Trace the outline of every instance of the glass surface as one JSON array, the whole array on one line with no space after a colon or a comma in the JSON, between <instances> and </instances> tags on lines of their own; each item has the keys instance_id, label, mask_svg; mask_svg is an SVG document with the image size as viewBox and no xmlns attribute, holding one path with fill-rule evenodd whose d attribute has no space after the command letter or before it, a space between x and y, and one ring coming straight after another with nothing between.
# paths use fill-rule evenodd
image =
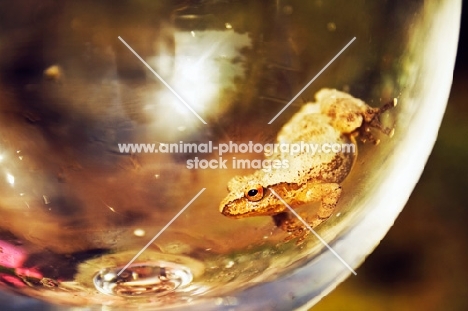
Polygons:
<instances>
[{"instance_id":1,"label":"glass surface","mask_svg":"<svg viewBox=\"0 0 468 311\"><path fill-rule=\"evenodd\" d=\"M359 144L359 154L352 171L342 184L343 194L333 215L315 230L350 267L356 269L384 236L405 203L419 177L436 138L451 83L459 25L461 1L354 1L212 1L135 1L131 2L59 1L0 2L0 212L0 289L10 293L19 293L55 304L111 310L120 308L210 310L280 310L310 307L352 272L312 234L300 246L274 225L270 216L232 220L219 213L219 203L227 195L226 186L231 177L252 173L254 169L233 169L232 159L264 159L261 153L227 153L220 157L228 160L226 169L187 169L191 159L219 159L217 152L181 153L144 153L120 152L119 143L163 144L176 143L272 143L282 126L323 87L343 90L377 108L397 97L399 105L384 115L382 121L396 129L393 136L380 135L380 145ZM272 124L267 124L314 78L316 78ZM297 211L313 213L318 205L310 204ZM125 267L140 251L144 250L129 267Z\"/></svg>"}]
</instances>

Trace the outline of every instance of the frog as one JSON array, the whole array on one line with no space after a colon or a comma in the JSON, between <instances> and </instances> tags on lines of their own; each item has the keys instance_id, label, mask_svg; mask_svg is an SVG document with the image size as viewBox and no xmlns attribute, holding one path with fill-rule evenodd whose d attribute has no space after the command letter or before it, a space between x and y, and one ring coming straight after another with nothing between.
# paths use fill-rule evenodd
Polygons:
<instances>
[{"instance_id":1,"label":"frog","mask_svg":"<svg viewBox=\"0 0 468 311\"><path fill-rule=\"evenodd\" d=\"M357 139L377 145L381 141L371 132L372 127L389 136L393 135L394 128L383 127L380 117L383 113L397 104L396 98L379 108L373 108L361 100L345 92L334 89L323 88L315 94L315 101L304 104L279 131L276 138L277 145L312 143L318 146L332 145L353 147L346 152L336 149L330 152L312 152L304 147L296 153L277 150L268 154L267 159L284 161L288 164L286 168L271 170L260 169L251 174L234 176L227 184L228 194L220 203L219 210L224 216L235 219L257 216L272 216L275 226L288 233L287 240L298 238L297 244L301 244L310 232L301 220L290 213L288 206L295 209L304 205L319 202L319 208L314 215L305 215L304 219L312 229L329 219L334 212L342 193L341 184L349 174L357 158Z\"/></svg>"}]
</instances>

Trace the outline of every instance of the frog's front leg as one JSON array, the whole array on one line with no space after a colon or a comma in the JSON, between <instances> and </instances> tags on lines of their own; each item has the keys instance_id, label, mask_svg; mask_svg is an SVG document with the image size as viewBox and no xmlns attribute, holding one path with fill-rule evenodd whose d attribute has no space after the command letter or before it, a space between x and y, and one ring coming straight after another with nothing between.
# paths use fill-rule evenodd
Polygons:
<instances>
[{"instance_id":1,"label":"frog's front leg","mask_svg":"<svg viewBox=\"0 0 468 311\"><path fill-rule=\"evenodd\" d=\"M301 191L297 195L294 199L297 202L307 203L320 201L321 203L318 212L311 217L302 217L313 229L331 216L341 195L341 188L339 184L335 183L324 183L322 184L309 184ZM273 216L274 221L276 226L291 234L287 239L288 240L298 237L297 244L301 243L310 232L297 217L288 212L283 212Z\"/></svg>"}]
</instances>

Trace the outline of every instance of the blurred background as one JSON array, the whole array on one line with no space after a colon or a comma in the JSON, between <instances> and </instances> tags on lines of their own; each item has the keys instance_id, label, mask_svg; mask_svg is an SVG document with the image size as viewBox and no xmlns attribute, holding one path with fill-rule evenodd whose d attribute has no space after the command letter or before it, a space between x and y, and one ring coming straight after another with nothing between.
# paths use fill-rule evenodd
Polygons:
<instances>
[{"instance_id":1,"label":"blurred background","mask_svg":"<svg viewBox=\"0 0 468 311\"><path fill-rule=\"evenodd\" d=\"M467 248L468 234L468 204L467 200L468 160L468 15L465 1L463 10L461 31L453 84L445 115L436 144L420 180L412 194L406 206L385 238L357 271L357 276L352 276L314 307L313 311L338 310L371 310L375 311L406 310L468 310L468 252Z\"/></svg>"}]
</instances>

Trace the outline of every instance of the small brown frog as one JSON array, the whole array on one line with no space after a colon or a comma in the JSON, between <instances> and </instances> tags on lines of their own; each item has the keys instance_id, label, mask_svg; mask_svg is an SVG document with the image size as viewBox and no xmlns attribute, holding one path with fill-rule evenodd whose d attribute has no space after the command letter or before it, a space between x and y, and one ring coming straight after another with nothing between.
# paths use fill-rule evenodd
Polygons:
<instances>
[{"instance_id":1,"label":"small brown frog","mask_svg":"<svg viewBox=\"0 0 468 311\"><path fill-rule=\"evenodd\" d=\"M277 227L291 233L288 239L299 237L299 243L310 233L299 220L288 212L288 208L272 193L271 189L293 208L312 202L321 202L317 215L305 219L313 229L331 216L341 195L341 183L350 172L357 154L356 136L365 141L378 142L370 132L370 128L376 128L390 136L394 130L382 127L379 117L382 113L396 105L396 99L380 108L372 108L360 100L346 93L331 89L322 89L316 95L316 103L307 103L283 126L277 136L276 151L269 155L267 159L280 160L288 164L287 169L265 170L261 169L250 175L244 176L235 176L228 184L229 195L220 203L220 213L231 218L242 218L256 216L272 216Z\"/></svg>"}]
</instances>

